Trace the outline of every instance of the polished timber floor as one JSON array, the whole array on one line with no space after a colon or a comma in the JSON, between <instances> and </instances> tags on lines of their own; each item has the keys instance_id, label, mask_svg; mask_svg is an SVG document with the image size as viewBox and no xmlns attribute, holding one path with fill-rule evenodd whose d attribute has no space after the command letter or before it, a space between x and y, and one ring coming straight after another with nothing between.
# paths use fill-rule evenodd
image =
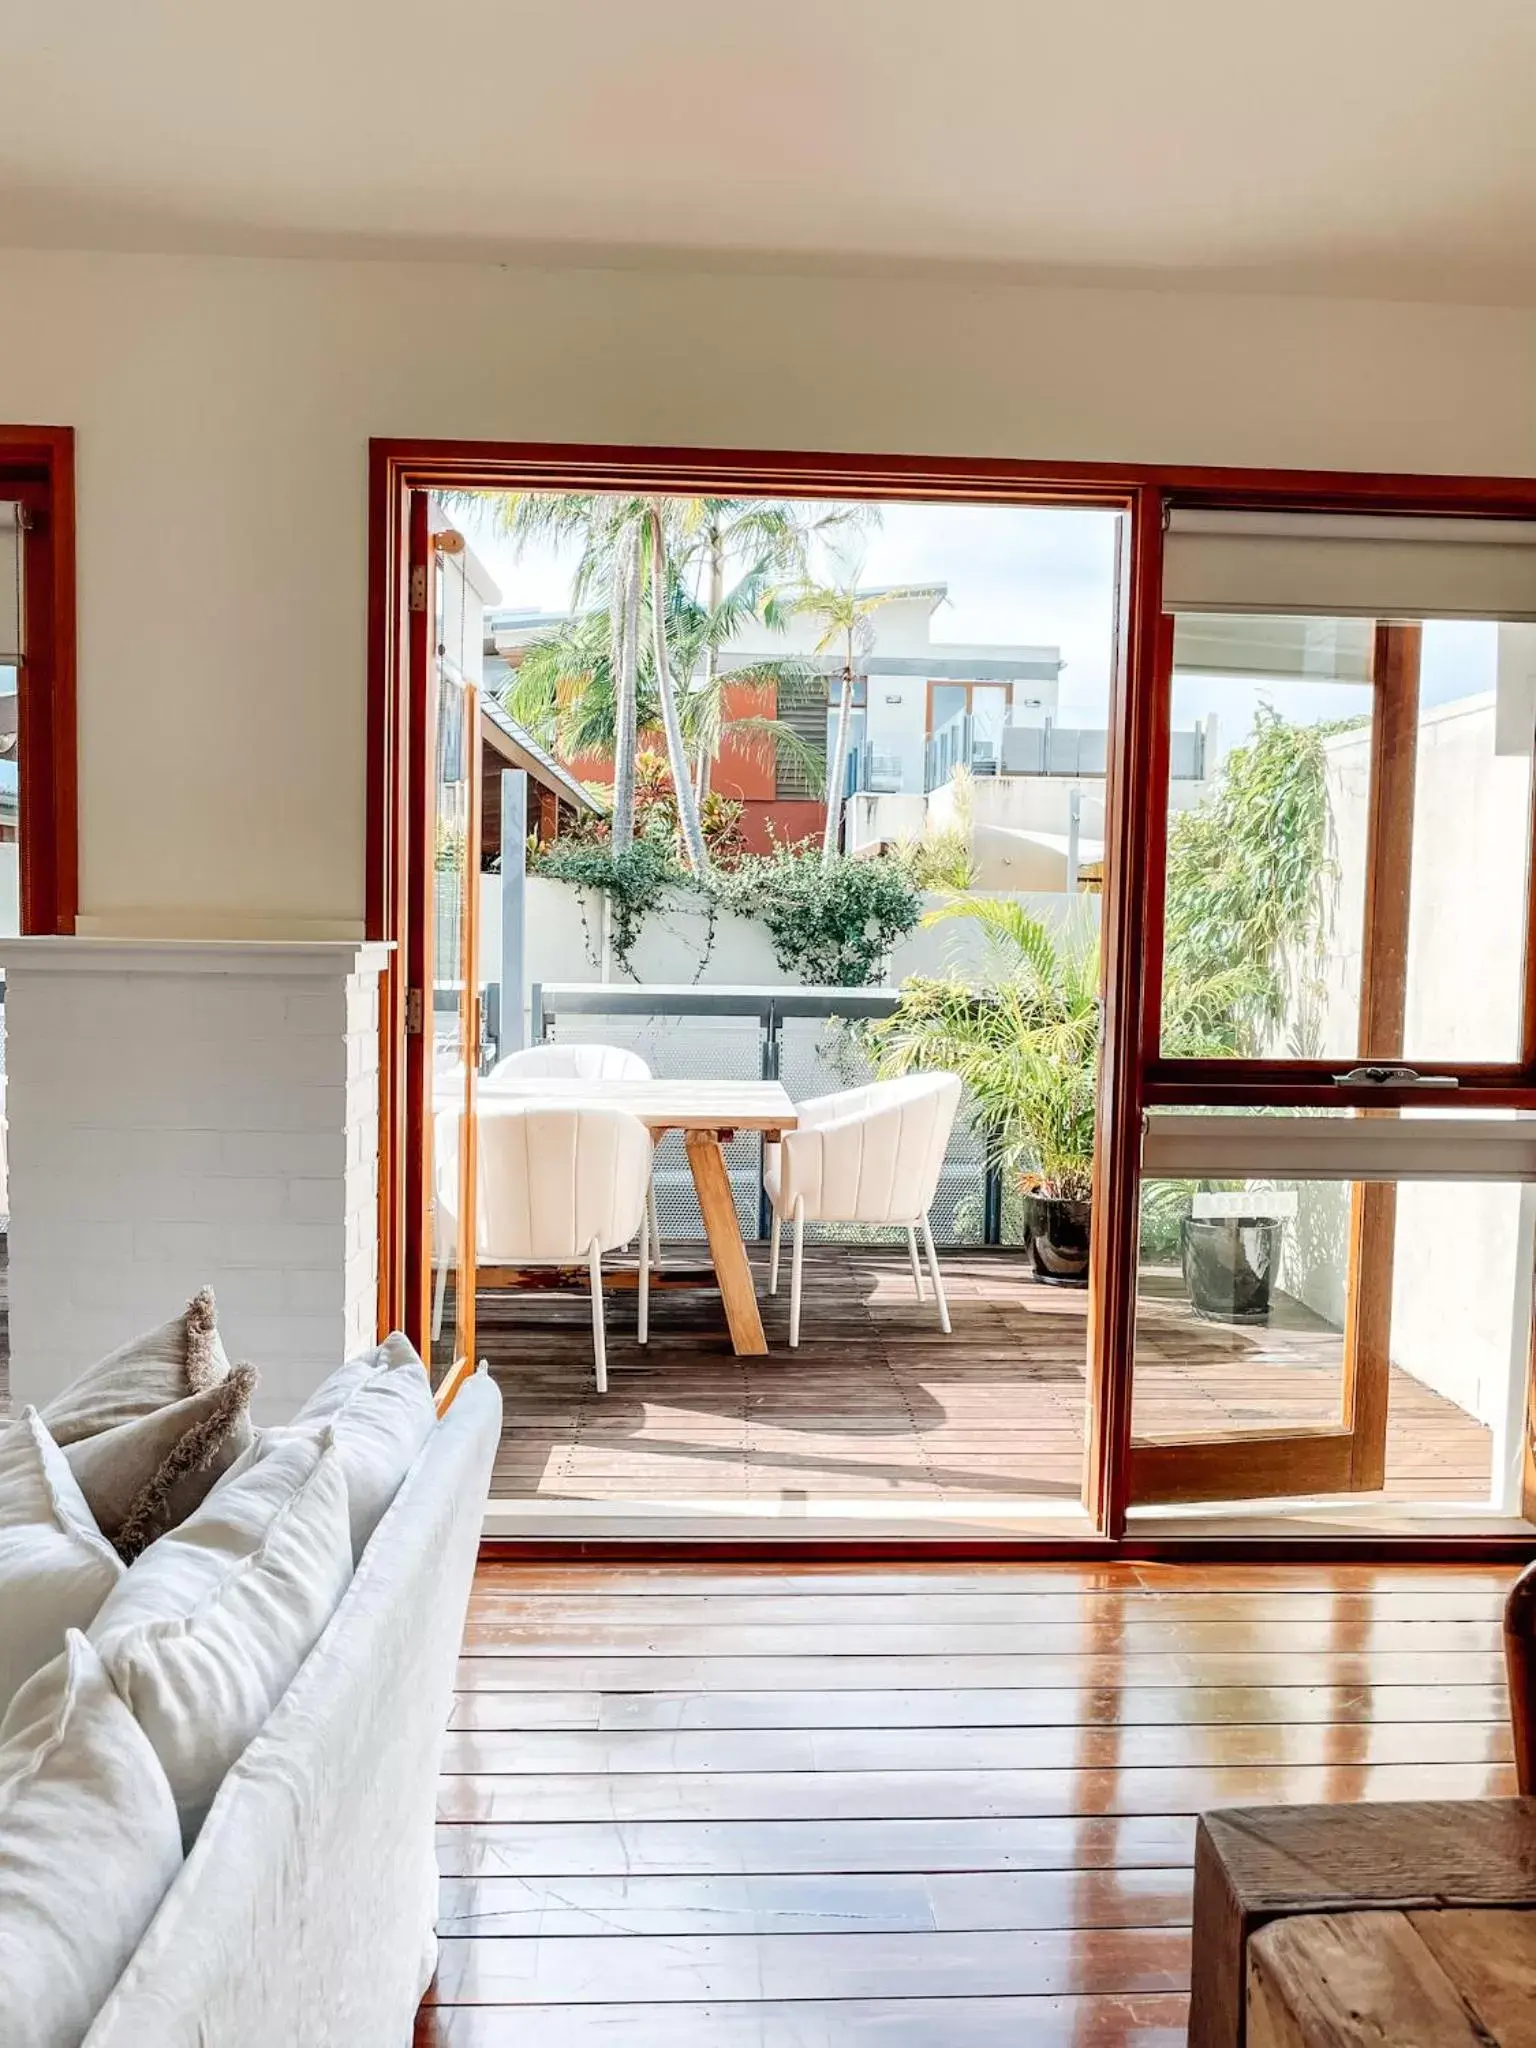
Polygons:
<instances>
[{"instance_id":1,"label":"polished timber floor","mask_svg":"<svg viewBox=\"0 0 1536 2048\"><path fill-rule=\"evenodd\" d=\"M801 1347L788 1350L788 1295L766 1296L766 1253L753 1247L769 1353L754 1359L732 1355L717 1297L707 1292L664 1292L653 1299L650 1345L635 1343L633 1293L612 1292L608 1306L610 1391L596 1394L586 1293L480 1293L477 1342L505 1397L504 1434L492 1491L499 1500L541 1503L745 1502L771 1510L786 1503L982 1504L1011 1498L1074 1504L1080 1497L1084 1433L1087 1294L1039 1285L1023 1253L953 1252L945 1258L954 1334L942 1335L932 1307L915 1301L905 1249L824 1246L808 1251ZM1144 1283L1138 1324L1134 1422L1137 1435L1175 1436L1303 1427L1339 1419L1341 1336L1298 1304L1279 1298L1269 1327L1240 1327L1197 1320L1174 1274ZM1487 1496L1490 1480L1490 1432L1452 1403L1397 1369L1391 1378L1385 1500L1463 1502Z\"/></svg>"},{"instance_id":2,"label":"polished timber floor","mask_svg":"<svg viewBox=\"0 0 1536 2048\"><path fill-rule=\"evenodd\" d=\"M1004 2048L1176 2048L1185 2034L1193 1816L1222 1804L1491 1796L1513 1791L1498 1619L1509 1573L1489 1568L1064 1565L749 1570L485 1564L476 1581L440 1791L441 1947L437 1981L416 2027L417 2048Z\"/></svg>"}]
</instances>

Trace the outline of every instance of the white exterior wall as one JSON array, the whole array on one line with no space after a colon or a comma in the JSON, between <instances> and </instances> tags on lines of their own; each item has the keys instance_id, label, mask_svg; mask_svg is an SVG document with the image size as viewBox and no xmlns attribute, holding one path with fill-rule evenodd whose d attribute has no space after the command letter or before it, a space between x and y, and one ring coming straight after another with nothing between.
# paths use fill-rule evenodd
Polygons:
<instances>
[{"instance_id":1,"label":"white exterior wall","mask_svg":"<svg viewBox=\"0 0 1536 2048\"><path fill-rule=\"evenodd\" d=\"M700 966L708 931L708 918L684 892L675 892L663 912L647 920L635 950L636 979L643 985L782 986L787 978L775 962L771 939L762 924L723 912L716 915L713 946L702 972ZM603 911L597 892L576 890L565 884L534 875L527 882L527 954L529 982L595 984L604 979L593 953ZM909 976L975 971L985 956L985 941L979 929L957 921L917 930L893 948L884 982L893 986ZM1098 897L1021 894L1018 899L1059 930L1076 929L1087 943L1097 929ZM635 981L614 968L609 978L618 986L635 986ZM924 899L930 909L948 899L937 895Z\"/></svg>"},{"instance_id":2,"label":"white exterior wall","mask_svg":"<svg viewBox=\"0 0 1536 2048\"><path fill-rule=\"evenodd\" d=\"M865 745L875 751L894 756L899 763L902 792L921 793L924 786L926 738L927 680L919 677L871 675L867 683Z\"/></svg>"},{"instance_id":3,"label":"white exterior wall","mask_svg":"<svg viewBox=\"0 0 1536 2048\"><path fill-rule=\"evenodd\" d=\"M0 945L7 991L12 1403L42 1402L105 1352L174 1314L204 1284L214 1285L226 1348L258 1367L257 1421L285 1420L328 1373L372 1339L377 1309L378 978L385 954L379 947L174 944L34 939Z\"/></svg>"},{"instance_id":4,"label":"white exterior wall","mask_svg":"<svg viewBox=\"0 0 1536 2048\"><path fill-rule=\"evenodd\" d=\"M1530 771L1530 756L1495 754L1496 698L1490 693L1426 710L1419 727L1404 1056L1412 1063L1515 1057L1520 1010ZM1493 1428L1502 1422L1513 1370L1523 1372L1531 1256L1531 1199L1518 1185L1404 1185L1399 1191L1392 1330L1393 1361ZM1353 1062L1357 1041L1370 745L1366 730L1329 740L1327 782L1337 871L1320 1042L1322 1054ZM1305 1189L1284 1283L1331 1322L1342 1325L1345 1309L1348 1197L1345 1187L1317 1184Z\"/></svg>"},{"instance_id":5,"label":"white exterior wall","mask_svg":"<svg viewBox=\"0 0 1536 2048\"><path fill-rule=\"evenodd\" d=\"M442 552L438 555L442 644L449 670L479 689L484 683L485 612L500 603L500 591L472 550L466 547L457 554Z\"/></svg>"}]
</instances>

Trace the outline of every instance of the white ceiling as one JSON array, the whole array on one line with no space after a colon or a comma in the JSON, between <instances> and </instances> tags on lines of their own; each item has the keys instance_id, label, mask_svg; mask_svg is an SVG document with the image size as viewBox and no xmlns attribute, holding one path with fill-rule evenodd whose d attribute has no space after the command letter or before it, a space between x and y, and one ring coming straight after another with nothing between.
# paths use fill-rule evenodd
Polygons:
<instances>
[{"instance_id":1,"label":"white ceiling","mask_svg":"<svg viewBox=\"0 0 1536 2048\"><path fill-rule=\"evenodd\" d=\"M768 264L900 270L940 263L1024 276L1234 285L1511 303L1536 303L1536 0L758 0L137 0L17 0L0 12L0 241L16 244Z\"/></svg>"}]
</instances>

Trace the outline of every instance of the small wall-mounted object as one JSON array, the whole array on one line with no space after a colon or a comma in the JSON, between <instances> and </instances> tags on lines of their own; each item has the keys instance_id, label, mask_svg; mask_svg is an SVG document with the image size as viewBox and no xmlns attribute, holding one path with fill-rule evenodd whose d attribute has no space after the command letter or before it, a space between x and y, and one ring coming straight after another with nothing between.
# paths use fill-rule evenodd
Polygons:
<instances>
[{"instance_id":1,"label":"small wall-mounted object","mask_svg":"<svg viewBox=\"0 0 1536 2048\"><path fill-rule=\"evenodd\" d=\"M884 699L887 706L901 706L905 701L902 693L898 692L891 693L887 692Z\"/></svg>"}]
</instances>

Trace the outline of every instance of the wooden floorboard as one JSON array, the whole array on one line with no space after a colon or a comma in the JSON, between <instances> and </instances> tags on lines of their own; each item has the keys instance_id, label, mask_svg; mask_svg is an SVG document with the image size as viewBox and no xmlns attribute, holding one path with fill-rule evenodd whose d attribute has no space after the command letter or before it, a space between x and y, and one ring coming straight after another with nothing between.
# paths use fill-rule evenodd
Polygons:
<instances>
[{"instance_id":1,"label":"wooden floorboard","mask_svg":"<svg viewBox=\"0 0 1536 2048\"><path fill-rule=\"evenodd\" d=\"M1207 1805L1498 1795L1513 1789L1497 1623L1508 1571L1479 1567L1020 1565L941 1570L604 1568L486 1564L478 1574L439 1793L440 1961L415 2048L635 2048L969 2048L1024 2042L1062 2048L1175 2048L1185 2035L1193 1819Z\"/></svg>"},{"instance_id":2,"label":"wooden floorboard","mask_svg":"<svg viewBox=\"0 0 1536 2048\"><path fill-rule=\"evenodd\" d=\"M809 1507L839 1503L976 1504L1005 1499L1074 1504L1080 1496L1085 1405L1086 1295L1038 1285L1024 1253L954 1252L945 1259L954 1333L939 1332L932 1305L915 1301L904 1249L820 1245L808 1251L801 1347L788 1350L787 1296L768 1297L762 1248L753 1253L769 1353L750 1359L732 1355L716 1295L670 1290L653 1298L649 1346L634 1342L634 1294L612 1293L608 1307L609 1393L599 1397L593 1383L588 1302L579 1294L481 1291L477 1341L504 1393L504 1431L492 1489L497 1500L651 1505L675 1501ZM1135 1430L1144 1435L1270 1430L1338 1421L1343 1337L1296 1303L1278 1302L1269 1328L1223 1326L1195 1318L1178 1284L1165 1277L1143 1288L1136 1351ZM1488 1492L1490 1432L1441 1396L1398 1370L1392 1373L1385 1492L1390 1501L1472 1500Z\"/></svg>"}]
</instances>

